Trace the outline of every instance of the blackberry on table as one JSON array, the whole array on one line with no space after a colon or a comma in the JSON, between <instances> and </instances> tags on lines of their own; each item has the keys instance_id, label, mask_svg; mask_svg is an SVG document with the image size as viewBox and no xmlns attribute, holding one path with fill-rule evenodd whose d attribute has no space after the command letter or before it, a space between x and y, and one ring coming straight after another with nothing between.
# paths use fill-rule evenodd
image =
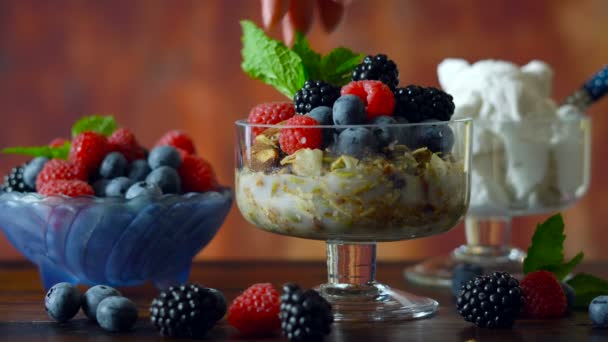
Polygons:
<instances>
[{"instance_id":1,"label":"blackberry on table","mask_svg":"<svg viewBox=\"0 0 608 342\"><path fill-rule=\"evenodd\" d=\"M308 80L301 89L297 91L294 97L294 104L297 113L303 115L308 113L319 106L323 106L332 107L337 98L340 97L340 87L335 86L323 81L317 80Z\"/></svg>"},{"instance_id":2,"label":"blackberry on table","mask_svg":"<svg viewBox=\"0 0 608 342\"><path fill-rule=\"evenodd\" d=\"M510 328L522 310L524 300L522 294L518 281L506 272L495 272L491 275L479 276L469 281L463 285L460 293L457 299L457 308L459 313L467 321L471 322L480 327L489 328Z\"/></svg>"},{"instance_id":3,"label":"blackberry on table","mask_svg":"<svg viewBox=\"0 0 608 342\"><path fill-rule=\"evenodd\" d=\"M396 103L394 113L395 116L403 117L410 122L415 123L430 119L435 119L441 121L449 121L455 109L452 96L441 90L433 87L423 87L415 85L410 85L404 88L397 88L394 93Z\"/></svg>"},{"instance_id":4,"label":"blackberry on table","mask_svg":"<svg viewBox=\"0 0 608 342\"><path fill-rule=\"evenodd\" d=\"M153 300L149 310L151 323L158 329L163 336L176 337L201 338L212 328L214 324L224 316L227 308L224 296L217 290L203 287L195 284L187 284L177 287L171 287L165 291L161 291L158 297Z\"/></svg>"},{"instance_id":5,"label":"blackberry on table","mask_svg":"<svg viewBox=\"0 0 608 342\"><path fill-rule=\"evenodd\" d=\"M385 55L383 54L379 54L375 56L366 56L360 64L355 67L352 74L352 81L369 80L378 80L388 85L391 90L395 90L399 83L399 73L396 64Z\"/></svg>"},{"instance_id":6,"label":"blackberry on table","mask_svg":"<svg viewBox=\"0 0 608 342\"><path fill-rule=\"evenodd\" d=\"M317 292L313 290L302 290L298 285L292 284L286 284L282 287L284 292L281 298L281 308L279 316L281 321L281 327L283 335L287 337L291 342L318 341L322 340L324 336L330 334L333 317L331 305Z\"/></svg>"},{"instance_id":7,"label":"blackberry on table","mask_svg":"<svg viewBox=\"0 0 608 342\"><path fill-rule=\"evenodd\" d=\"M14 167L9 173L9 174L4 177L4 182L1 187L3 191L8 192L34 192L35 190L26 184L24 180L24 169L27 164L22 165Z\"/></svg>"}]
</instances>

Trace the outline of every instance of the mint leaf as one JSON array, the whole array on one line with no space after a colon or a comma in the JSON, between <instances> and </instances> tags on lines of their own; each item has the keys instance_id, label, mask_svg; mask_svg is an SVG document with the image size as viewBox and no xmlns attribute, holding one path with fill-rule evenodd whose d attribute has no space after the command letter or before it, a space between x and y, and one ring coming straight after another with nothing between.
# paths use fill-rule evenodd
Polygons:
<instances>
[{"instance_id":1,"label":"mint leaf","mask_svg":"<svg viewBox=\"0 0 608 342\"><path fill-rule=\"evenodd\" d=\"M305 71L305 78L308 79L318 80L322 79L320 68L321 55L313 50L310 45L305 36L301 32L296 32L294 46L293 44L292 50L301 58Z\"/></svg>"},{"instance_id":2,"label":"mint leaf","mask_svg":"<svg viewBox=\"0 0 608 342\"><path fill-rule=\"evenodd\" d=\"M576 275L571 279L567 281L567 284L571 286L575 290L576 296L576 300L575 307L580 308L587 308L590 302L596 297L602 295L606 295L608 292L608 281L602 279L586 273L581 273Z\"/></svg>"},{"instance_id":3,"label":"mint leaf","mask_svg":"<svg viewBox=\"0 0 608 342\"><path fill-rule=\"evenodd\" d=\"M569 274L570 274L575 267L582 261L584 257L584 253L580 252L573 258L567 263L556 265L546 266L542 268L555 274L556 277L561 280L565 278Z\"/></svg>"},{"instance_id":4,"label":"mint leaf","mask_svg":"<svg viewBox=\"0 0 608 342\"><path fill-rule=\"evenodd\" d=\"M340 86L347 84L351 79L352 72L356 66L360 63L364 55L355 53L349 49L342 47L340 47L333 50L321 59L320 64L322 79L332 84Z\"/></svg>"},{"instance_id":5,"label":"mint leaf","mask_svg":"<svg viewBox=\"0 0 608 342\"><path fill-rule=\"evenodd\" d=\"M87 131L93 131L101 134L107 136L111 135L117 128L117 124L115 120L112 116L102 116L94 115L81 118L73 125L72 130L72 135L76 136L81 133Z\"/></svg>"},{"instance_id":6,"label":"mint leaf","mask_svg":"<svg viewBox=\"0 0 608 342\"><path fill-rule=\"evenodd\" d=\"M303 86L306 80L304 65L302 59L297 53L291 50L282 43L269 37L251 21L243 20L241 23L243 34L242 39L243 47L241 52L243 60L241 66L244 71L251 77L274 87L289 98L293 98L294 94Z\"/></svg>"},{"instance_id":7,"label":"mint leaf","mask_svg":"<svg viewBox=\"0 0 608 342\"><path fill-rule=\"evenodd\" d=\"M1 153L10 154L18 154L25 155L33 157L46 157L50 159L56 158L57 159L67 159L69 154L70 146L71 146L70 142L66 142L65 144L59 147L42 146L22 147L11 147L3 149Z\"/></svg>"}]
</instances>

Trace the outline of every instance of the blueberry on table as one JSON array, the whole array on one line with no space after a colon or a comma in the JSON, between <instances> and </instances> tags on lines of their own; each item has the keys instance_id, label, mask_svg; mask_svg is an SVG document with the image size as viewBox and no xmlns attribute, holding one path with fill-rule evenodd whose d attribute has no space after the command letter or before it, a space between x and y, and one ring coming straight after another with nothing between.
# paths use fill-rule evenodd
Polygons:
<instances>
[{"instance_id":1,"label":"blueberry on table","mask_svg":"<svg viewBox=\"0 0 608 342\"><path fill-rule=\"evenodd\" d=\"M377 142L375 137L371 130L363 127L355 127L353 128L348 128L344 130L338 135L336 143L334 146L334 152L339 155L345 154L360 158L367 154L376 152L377 148Z\"/></svg>"},{"instance_id":2,"label":"blueberry on table","mask_svg":"<svg viewBox=\"0 0 608 342\"><path fill-rule=\"evenodd\" d=\"M97 308L100 302L104 299L108 297L115 296L121 296L121 293L117 290L111 287L104 285L97 285L90 288L86 291L82 297L82 307L83 311L88 318L93 321L96 321L96 316Z\"/></svg>"},{"instance_id":3,"label":"blueberry on table","mask_svg":"<svg viewBox=\"0 0 608 342\"><path fill-rule=\"evenodd\" d=\"M162 190L155 183L151 183L143 181L133 184L127 191L125 197L127 199L131 199L140 196L158 196L162 195Z\"/></svg>"},{"instance_id":4,"label":"blueberry on table","mask_svg":"<svg viewBox=\"0 0 608 342\"><path fill-rule=\"evenodd\" d=\"M574 308L576 299L576 295L575 291L571 286L564 282L560 282L560 284L566 296L567 302L567 311L571 312Z\"/></svg>"},{"instance_id":5,"label":"blueberry on table","mask_svg":"<svg viewBox=\"0 0 608 342\"><path fill-rule=\"evenodd\" d=\"M58 283L49 289L45 297L45 308L49 316L57 322L66 322L75 316L80 308L81 304L81 298L80 293L74 285L67 283Z\"/></svg>"},{"instance_id":6,"label":"blueberry on table","mask_svg":"<svg viewBox=\"0 0 608 342\"><path fill-rule=\"evenodd\" d=\"M34 190L36 187L36 179L38 175L46 163L49 159L45 157L36 157L26 165L23 170L23 180L26 185Z\"/></svg>"},{"instance_id":7,"label":"blueberry on table","mask_svg":"<svg viewBox=\"0 0 608 342\"><path fill-rule=\"evenodd\" d=\"M590 304L588 309L590 318L594 326L597 327L608 328L608 296L599 296L593 299Z\"/></svg>"},{"instance_id":8,"label":"blueberry on table","mask_svg":"<svg viewBox=\"0 0 608 342\"><path fill-rule=\"evenodd\" d=\"M344 95L337 99L333 106L333 122L337 125L353 125L364 124L366 120L366 112L365 105L359 97L355 95Z\"/></svg>"},{"instance_id":9,"label":"blueberry on table","mask_svg":"<svg viewBox=\"0 0 608 342\"><path fill-rule=\"evenodd\" d=\"M156 169L163 166L167 166L176 169L178 169L182 162L181 156L178 151L174 147L170 146L159 146L151 150L148 157L148 163L151 169Z\"/></svg>"},{"instance_id":10,"label":"blueberry on table","mask_svg":"<svg viewBox=\"0 0 608 342\"><path fill-rule=\"evenodd\" d=\"M124 177L118 177L111 180L107 185L105 189L105 195L108 197L124 197L129 187L133 184L132 180L128 178L123 176Z\"/></svg>"},{"instance_id":11,"label":"blueberry on table","mask_svg":"<svg viewBox=\"0 0 608 342\"><path fill-rule=\"evenodd\" d=\"M105 156L101 164L99 171L100 176L107 179L110 179L126 175L125 174L127 165L127 160L122 153L118 152L111 152Z\"/></svg>"},{"instance_id":12,"label":"blueberry on table","mask_svg":"<svg viewBox=\"0 0 608 342\"><path fill-rule=\"evenodd\" d=\"M135 182L143 181L151 171L151 169L148 164L147 160L142 159L138 159L133 161L129 166L127 176Z\"/></svg>"},{"instance_id":13,"label":"blueberry on table","mask_svg":"<svg viewBox=\"0 0 608 342\"><path fill-rule=\"evenodd\" d=\"M166 166L162 166L155 169L146 177L146 182L156 184L161 190L163 194L170 193L181 193L181 180L176 170L170 167Z\"/></svg>"},{"instance_id":14,"label":"blueberry on table","mask_svg":"<svg viewBox=\"0 0 608 342\"><path fill-rule=\"evenodd\" d=\"M132 328L136 322L138 317L138 313L137 308L133 302L125 297L116 296L112 296L104 299L100 302L97 308L96 315L97 322L103 329L114 332L126 331Z\"/></svg>"},{"instance_id":15,"label":"blueberry on table","mask_svg":"<svg viewBox=\"0 0 608 342\"><path fill-rule=\"evenodd\" d=\"M459 264L453 269L452 276L452 293L456 298L460 293L463 285L478 276L483 274L483 269L481 266L467 263Z\"/></svg>"}]
</instances>

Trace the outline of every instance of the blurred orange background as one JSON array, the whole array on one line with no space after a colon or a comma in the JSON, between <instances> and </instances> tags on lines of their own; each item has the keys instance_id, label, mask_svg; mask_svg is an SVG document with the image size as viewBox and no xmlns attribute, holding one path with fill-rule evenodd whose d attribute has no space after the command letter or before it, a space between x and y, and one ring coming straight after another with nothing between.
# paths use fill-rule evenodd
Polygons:
<instances>
[{"instance_id":1,"label":"blurred orange background","mask_svg":"<svg viewBox=\"0 0 608 342\"><path fill-rule=\"evenodd\" d=\"M41 145L56 137L68 136L70 124L82 115L96 113L113 114L123 126L132 128L142 143L150 145L169 128L185 129L195 138L199 152L213 163L222 184L233 185L233 121L245 117L255 103L284 99L277 91L248 78L240 69L240 19L249 18L261 23L259 1L247 0L201 1L171 0L59 0L53 1L7 0L0 3L0 146ZM436 66L445 57L460 57L472 60L491 58L510 60L520 64L536 58L546 61L555 68L554 98L560 101L608 61L608 1L500 0L431 1L421 0L356 0L349 9L343 25L327 37L315 23L310 37L313 47L325 53L340 44L365 53L386 53L399 64L401 84L437 85ZM608 259L608 209L608 182L603 177L608 171L608 133L608 98L590 109L593 120L593 154L591 187L584 199L565 212L568 256L584 249L588 259ZM274 235L257 230L243 220L234 206L216 239L198 255L203 259L324 259L324 243ZM425 239L382 244L378 256L384 259L417 259L447 252L464 241L464 229L460 226L446 234ZM513 243L526 249L536 223L544 217L528 217L515 220ZM0 259L22 258L0 233ZM26 159L13 156L0 156L0 170L3 174Z\"/></svg>"}]
</instances>

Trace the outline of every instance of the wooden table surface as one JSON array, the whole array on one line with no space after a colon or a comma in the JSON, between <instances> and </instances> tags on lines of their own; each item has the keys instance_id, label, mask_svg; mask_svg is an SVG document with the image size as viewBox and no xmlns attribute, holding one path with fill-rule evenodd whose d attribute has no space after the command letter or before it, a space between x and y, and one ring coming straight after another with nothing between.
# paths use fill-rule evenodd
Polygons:
<instances>
[{"instance_id":1,"label":"wooden table surface","mask_svg":"<svg viewBox=\"0 0 608 342\"><path fill-rule=\"evenodd\" d=\"M512 330L492 330L477 328L461 319L447 290L419 287L407 284L402 275L406 263L380 263L378 269L378 279L386 284L437 299L441 305L438 314L431 318L422 320L387 323L334 324L331 335L325 341L511 341L608 341L608 329L598 329L591 326L586 312L577 312L561 319L551 320L520 320ZM167 338L161 338L147 320L147 306L157 292L152 286L145 286L120 289L124 295L135 301L140 309L140 318L133 331L126 333L107 333L97 326L87 322L81 312L69 323L59 324L50 321L45 312L43 303L44 293L36 270L30 263L0 263L0 341L172 341ZM279 285L288 281L296 282L309 288L325 281L325 265L320 262L258 262L207 262L194 264L190 280L206 286L221 289L230 301L243 289L256 282L269 282ZM243 338L223 320L210 332L205 341L286 341L279 334L263 338ZM602 276L608 276L607 264L586 264L581 269Z\"/></svg>"}]
</instances>

